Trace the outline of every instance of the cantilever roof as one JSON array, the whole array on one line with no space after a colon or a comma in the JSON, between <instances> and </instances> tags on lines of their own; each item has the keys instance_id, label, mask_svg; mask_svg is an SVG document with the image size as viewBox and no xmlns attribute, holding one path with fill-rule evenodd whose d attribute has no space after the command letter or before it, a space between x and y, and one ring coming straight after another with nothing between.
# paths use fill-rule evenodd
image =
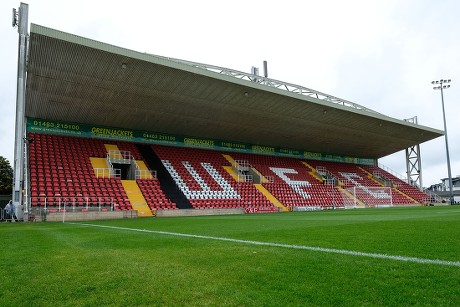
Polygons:
<instances>
[{"instance_id":1,"label":"cantilever roof","mask_svg":"<svg viewBox=\"0 0 460 307\"><path fill-rule=\"evenodd\" d=\"M32 24L30 35L25 114L28 117L142 130L225 140L357 157L379 158L443 135L443 131L410 123L389 117L367 109L332 102L317 95L304 95L210 70L167 58L134 51Z\"/></svg>"}]
</instances>

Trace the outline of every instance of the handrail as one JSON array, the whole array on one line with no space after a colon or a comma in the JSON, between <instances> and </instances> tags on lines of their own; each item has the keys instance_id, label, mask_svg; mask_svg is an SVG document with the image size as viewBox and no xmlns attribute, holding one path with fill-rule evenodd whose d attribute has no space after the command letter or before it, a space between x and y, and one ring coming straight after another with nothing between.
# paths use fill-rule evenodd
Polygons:
<instances>
[{"instance_id":1,"label":"handrail","mask_svg":"<svg viewBox=\"0 0 460 307\"><path fill-rule=\"evenodd\" d=\"M112 167L110 168L94 168L95 174L97 178L103 177L101 178L121 178L121 170L119 169L114 169L112 164Z\"/></svg>"},{"instance_id":2,"label":"handrail","mask_svg":"<svg viewBox=\"0 0 460 307\"><path fill-rule=\"evenodd\" d=\"M80 194L69 196L63 196L59 194L55 194L54 196L42 196L37 197L38 201L31 202L31 207L38 207L47 210L49 206L53 206L54 210L56 206L59 212L63 210L67 207L71 207L74 212L76 207L84 207L87 209L90 207L89 204L97 204L97 208L101 209L103 204L109 204L112 212L116 204L114 202L113 197L109 196L91 196ZM83 199L83 202L80 200Z\"/></svg>"},{"instance_id":3,"label":"handrail","mask_svg":"<svg viewBox=\"0 0 460 307\"><path fill-rule=\"evenodd\" d=\"M157 174L156 170L136 170L135 179L148 179L157 178Z\"/></svg>"},{"instance_id":4,"label":"handrail","mask_svg":"<svg viewBox=\"0 0 460 307\"><path fill-rule=\"evenodd\" d=\"M243 180L243 182L253 182L253 176L251 175L246 175L238 174L238 182L240 182L240 178L244 179Z\"/></svg>"},{"instance_id":5,"label":"handrail","mask_svg":"<svg viewBox=\"0 0 460 307\"><path fill-rule=\"evenodd\" d=\"M380 163L378 165L379 169L380 168L394 176L403 181L407 183L407 178L397 172L386 166Z\"/></svg>"}]
</instances>

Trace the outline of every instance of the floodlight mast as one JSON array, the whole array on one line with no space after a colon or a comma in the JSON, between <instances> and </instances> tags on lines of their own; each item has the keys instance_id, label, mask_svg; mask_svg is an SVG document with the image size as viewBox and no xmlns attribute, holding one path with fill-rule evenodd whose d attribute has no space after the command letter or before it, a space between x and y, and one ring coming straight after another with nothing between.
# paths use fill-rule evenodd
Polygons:
<instances>
[{"instance_id":1,"label":"floodlight mast","mask_svg":"<svg viewBox=\"0 0 460 307\"><path fill-rule=\"evenodd\" d=\"M446 152L448 172L450 203L452 205L454 204L453 185L451 172L450 159L448 143L448 138L446 121L444 101L443 92L444 89L446 89L450 88L450 85L451 79L442 79L440 80L431 82L433 86L434 85L433 89L436 90L440 90L441 92L442 109L443 115L444 128L445 140Z\"/></svg>"},{"instance_id":2,"label":"floodlight mast","mask_svg":"<svg viewBox=\"0 0 460 307\"><path fill-rule=\"evenodd\" d=\"M15 208L16 214L18 218L27 220L28 216L28 207L27 203L23 208L24 202L23 192L26 187L24 184L24 174L25 146L24 142L25 136L25 92L26 84L28 32L28 4L21 3L17 15L15 10L13 10L13 27L17 26L19 35L18 52L17 92L16 101L16 113L15 136L14 168L13 185L13 203Z\"/></svg>"}]
</instances>

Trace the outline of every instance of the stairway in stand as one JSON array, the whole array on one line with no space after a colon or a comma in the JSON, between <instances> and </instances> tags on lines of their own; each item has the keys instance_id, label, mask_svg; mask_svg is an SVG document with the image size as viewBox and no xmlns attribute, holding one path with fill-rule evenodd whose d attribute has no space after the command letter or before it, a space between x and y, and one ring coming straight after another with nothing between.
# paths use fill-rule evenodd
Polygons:
<instances>
[{"instance_id":1,"label":"stairway in stand","mask_svg":"<svg viewBox=\"0 0 460 307\"><path fill-rule=\"evenodd\" d=\"M166 169L161 161L150 146L146 145L138 144L138 148L145 160L145 161L151 170L156 170L157 174L157 179L159 180L161 188L165 194L171 201L175 203L177 208L182 209L193 209L192 205L184 195L178 188L174 180Z\"/></svg>"},{"instance_id":2,"label":"stairway in stand","mask_svg":"<svg viewBox=\"0 0 460 307\"><path fill-rule=\"evenodd\" d=\"M127 196L132 205L133 210L137 210L137 216L152 216L152 213L138 185L135 180L121 180L123 186L125 190Z\"/></svg>"}]
</instances>

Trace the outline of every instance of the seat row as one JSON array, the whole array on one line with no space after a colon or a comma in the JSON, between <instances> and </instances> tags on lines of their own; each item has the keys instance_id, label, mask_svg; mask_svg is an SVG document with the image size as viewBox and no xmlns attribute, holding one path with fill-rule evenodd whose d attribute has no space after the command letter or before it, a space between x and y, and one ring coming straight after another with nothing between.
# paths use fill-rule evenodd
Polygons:
<instances>
[{"instance_id":1,"label":"seat row","mask_svg":"<svg viewBox=\"0 0 460 307\"><path fill-rule=\"evenodd\" d=\"M216 207L239 207L259 206L274 207L265 194L251 182L239 182L231 175L237 172L228 156L250 167L252 176L260 176L261 186L279 202L287 207L304 206L326 206L337 205L342 206L349 201L349 194L342 192L341 188L358 188L357 196L379 203L386 202L385 198L369 196L365 191L359 191L360 187L382 187L382 183L372 176L372 172L380 171L393 182L392 203L410 203L419 202L427 198L425 194L376 167L342 163L307 160L274 156L266 156L236 152L229 153L204 149L151 145L151 147L187 199L195 208ZM66 199L78 199L77 203L98 197L109 197L123 208L129 208L130 204L120 180L111 177L103 180L95 175L89 157L103 157L107 155L106 143L117 145L120 150L129 151L138 160L144 159L134 143L42 134L29 132L30 144L30 176L32 204L42 205L44 196L50 202L62 201ZM164 192L157 178L136 180L151 209L178 209ZM339 180L340 187L327 184L314 170L321 168Z\"/></svg>"}]
</instances>

